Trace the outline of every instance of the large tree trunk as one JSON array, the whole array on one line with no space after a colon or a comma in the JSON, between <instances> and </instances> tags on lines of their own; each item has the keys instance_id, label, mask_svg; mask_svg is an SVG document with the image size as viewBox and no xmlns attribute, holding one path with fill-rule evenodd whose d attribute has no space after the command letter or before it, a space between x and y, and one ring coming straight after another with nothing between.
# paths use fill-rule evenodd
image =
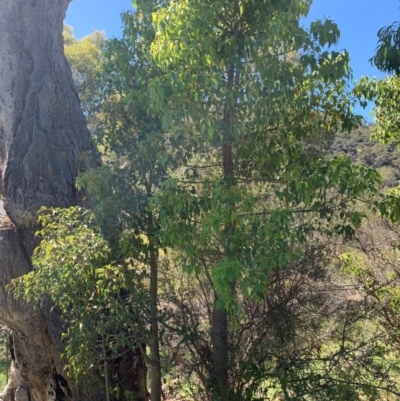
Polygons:
<instances>
[{"instance_id":1,"label":"large tree trunk","mask_svg":"<svg viewBox=\"0 0 400 401\"><path fill-rule=\"evenodd\" d=\"M83 397L65 374L60 357L61 321L50 307L39 310L13 298L6 287L13 279L31 270L31 255L36 242L34 235L37 212L42 205L64 207L82 203L75 188L75 179L81 170L88 167L88 161L80 156L93 150L89 134L72 81L71 72L63 53L62 25L66 10L70 0L0 0L0 156L1 170L0 191L4 198L7 215L0 218L0 320L13 330L12 353L12 374L8 385L3 394L5 400L49 401L54 400L101 400L103 388L97 389L95 385L85 389Z\"/></svg>"}]
</instances>

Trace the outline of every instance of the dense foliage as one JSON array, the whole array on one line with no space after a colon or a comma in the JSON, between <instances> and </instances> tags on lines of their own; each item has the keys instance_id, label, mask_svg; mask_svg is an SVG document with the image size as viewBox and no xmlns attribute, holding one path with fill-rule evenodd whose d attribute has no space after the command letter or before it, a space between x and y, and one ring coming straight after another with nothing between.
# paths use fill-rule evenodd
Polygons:
<instances>
[{"instance_id":1,"label":"dense foliage","mask_svg":"<svg viewBox=\"0 0 400 401\"><path fill-rule=\"evenodd\" d=\"M78 42L67 27L65 41L84 111L93 124L103 166L86 172L78 181L96 201L93 212L78 209L42 211L38 234L42 240L34 256L35 271L21 279L15 291L38 303L48 296L66 318L65 356L70 372L78 378L96 368L103 371L108 398L148 400L141 373L130 376L137 386L120 386L119 358L130 350L133 357L124 364L134 371L140 362L149 366L150 400L170 399L223 401L246 400L367 400L394 399L400 395L397 320L397 235L379 245L368 227L373 222L384 236L398 232L399 204L396 190L386 195L385 188L398 184L398 153L395 142L397 120L385 118L397 104L380 83L365 80L351 93L348 87L351 76L348 53L329 50L338 41L339 31L333 20L315 21L307 30L298 23L307 12L312 1L180 0L172 1L136 1L137 12L124 14L124 37L107 41L98 32ZM386 146L367 141L369 131L353 113L354 94L361 99L378 99L378 124L374 128L375 138L388 140ZM390 86L395 97L400 92Z\"/></svg>"},{"instance_id":2,"label":"dense foliage","mask_svg":"<svg viewBox=\"0 0 400 401\"><path fill-rule=\"evenodd\" d=\"M99 110L102 100L102 79L101 75L102 47L105 42L105 35L103 32L95 31L91 34L79 40L75 38L72 27L65 25L63 34L65 47L65 53L71 66L74 83L80 97L83 112L87 118L89 129L93 130L96 122L95 117Z\"/></svg>"}]
</instances>

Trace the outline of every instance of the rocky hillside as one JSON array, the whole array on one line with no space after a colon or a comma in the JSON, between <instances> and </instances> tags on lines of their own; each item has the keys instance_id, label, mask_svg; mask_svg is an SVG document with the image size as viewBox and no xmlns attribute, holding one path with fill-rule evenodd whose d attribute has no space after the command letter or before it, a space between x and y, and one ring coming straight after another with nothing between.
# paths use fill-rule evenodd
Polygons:
<instances>
[{"instance_id":1,"label":"rocky hillside","mask_svg":"<svg viewBox=\"0 0 400 401\"><path fill-rule=\"evenodd\" d=\"M383 144L370 140L371 130L369 126L363 126L351 134L337 134L330 148L332 154L336 155L343 154L351 158L353 162L363 163L376 168L382 175L384 187L394 187L398 185L400 181L400 150L395 142L389 145Z\"/></svg>"}]
</instances>

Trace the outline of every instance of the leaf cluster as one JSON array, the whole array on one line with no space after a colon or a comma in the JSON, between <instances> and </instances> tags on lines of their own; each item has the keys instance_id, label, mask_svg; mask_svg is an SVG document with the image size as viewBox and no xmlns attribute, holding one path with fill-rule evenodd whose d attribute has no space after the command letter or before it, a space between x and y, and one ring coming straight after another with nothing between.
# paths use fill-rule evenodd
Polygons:
<instances>
[{"instance_id":1,"label":"leaf cluster","mask_svg":"<svg viewBox=\"0 0 400 401\"><path fill-rule=\"evenodd\" d=\"M42 227L36 234L43 239L35 250L32 260L34 270L13 283L14 293L37 305L42 305L47 296L59 310L65 321L64 333L65 345L64 355L70 375L77 378L89 375L99 364L99 360L106 364L108 359L117 356L121 346L132 346L143 340L138 337L139 332L143 334L144 330L140 325L141 313L141 302L145 299L136 283L144 279L143 272L137 272L129 262L116 264L112 259L109 245L100 232L90 211L75 207L67 209L56 209L50 210L42 208L39 220ZM104 355L99 342L105 336L110 355Z\"/></svg>"},{"instance_id":2,"label":"leaf cluster","mask_svg":"<svg viewBox=\"0 0 400 401\"><path fill-rule=\"evenodd\" d=\"M376 66L379 70L398 75L400 74L400 26L399 22L394 22L394 23L386 27L381 28L378 32L378 43L375 55L369 61Z\"/></svg>"}]
</instances>

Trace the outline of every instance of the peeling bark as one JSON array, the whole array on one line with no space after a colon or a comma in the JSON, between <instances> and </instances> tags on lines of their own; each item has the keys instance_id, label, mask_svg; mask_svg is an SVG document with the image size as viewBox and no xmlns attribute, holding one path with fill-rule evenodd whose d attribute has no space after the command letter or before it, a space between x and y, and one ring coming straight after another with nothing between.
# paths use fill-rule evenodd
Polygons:
<instances>
[{"instance_id":1,"label":"peeling bark","mask_svg":"<svg viewBox=\"0 0 400 401\"><path fill-rule=\"evenodd\" d=\"M70 0L0 0L0 191L5 201L6 216L0 216L0 320L13 331L13 349L12 372L8 385L2 395L4 400L50 401L55 400L101 400L103 389L87 388L83 396L64 373L60 356L61 320L50 308L36 309L12 297L6 287L12 279L31 271L31 255L36 243L34 233L37 220L37 212L41 206L64 207L83 203L75 187L75 180L78 174L88 167L88 160L80 156L94 151L72 80L71 72L63 52L62 28L64 16Z\"/></svg>"}]
</instances>

